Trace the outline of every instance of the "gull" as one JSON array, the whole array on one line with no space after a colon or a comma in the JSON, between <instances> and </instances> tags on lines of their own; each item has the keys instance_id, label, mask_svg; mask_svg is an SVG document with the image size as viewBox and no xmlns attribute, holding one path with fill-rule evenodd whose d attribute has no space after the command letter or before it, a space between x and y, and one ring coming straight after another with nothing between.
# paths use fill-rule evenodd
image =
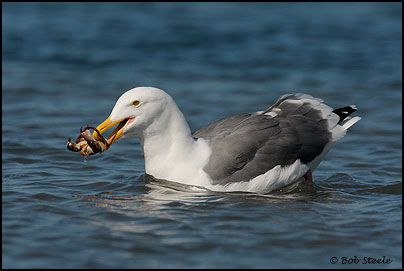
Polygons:
<instances>
[{"instance_id":1,"label":"gull","mask_svg":"<svg viewBox=\"0 0 404 271\"><path fill-rule=\"evenodd\" d=\"M110 145L120 138L139 138L144 155L146 173L157 178L203 188L214 191L236 191L260 193L267 193L302 180L312 181L312 173L324 158L336 141L344 137L348 129L362 118L348 116L358 109L353 105L342 107L335 110L323 103L323 100L307 94L298 93L282 95L272 106L263 111L236 114L216 121L200 129L192 134L186 119L170 95L160 89L152 87L136 87L126 92L119 97L108 118L97 127L98 132L93 133L94 138L99 138L102 133L114 126L118 125L107 140Z\"/></svg>"}]
</instances>

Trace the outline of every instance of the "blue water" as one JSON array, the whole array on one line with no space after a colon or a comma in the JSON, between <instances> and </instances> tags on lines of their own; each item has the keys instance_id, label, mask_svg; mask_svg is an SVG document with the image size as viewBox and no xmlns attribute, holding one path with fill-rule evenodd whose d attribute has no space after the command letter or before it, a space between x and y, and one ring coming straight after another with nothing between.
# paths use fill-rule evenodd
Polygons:
<instances>
[{"instance_id":1,"label":"blue water","mask_svg":"<svg viewBox=\"0 0 404 271\"><path fill-rule=\"evenodd\" d=\"M69 3L2 3L2 268L402 268L402 3ZM215 120L236 113L264 110L285 93L304 92L321 98L333 108L355 104L362 120L351 128L347 136L338 142L313 174L314 184L302 184L267 195L203 192L145 175L143 155L137 139L120 139L104 154L91 156L86 163L81 156L66 149L66 138L78 136L80 126L97 125L107 118L117 98L125 91L136 86L154 86L166 90L176 101L194 131ZM371 265L366 257L381 259Z\"/></svg>"}]
</instances>

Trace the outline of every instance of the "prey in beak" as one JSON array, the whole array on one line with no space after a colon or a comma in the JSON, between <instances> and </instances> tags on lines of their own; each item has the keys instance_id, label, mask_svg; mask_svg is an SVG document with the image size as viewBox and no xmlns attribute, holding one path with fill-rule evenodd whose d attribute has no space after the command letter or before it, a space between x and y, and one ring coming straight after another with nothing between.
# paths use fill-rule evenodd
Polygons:
<instances>
[{"instance_id":1,"label":"prey in beak","mask_svg":"<svg viewBox=\"0 0 404 271\"><path fill-rule=\"evenodd\" d=\"M109 129L117 124L119 124L117 126L111 134L107 139L108 144L107 148L108 148L118 139L123 135L124 128L135 120L135 118L133 117L121 119L113 122L112 123L109 116L105 121L100 124L93 133L93 137L98 140L102 140L102 133ZM99 133L96 133L98 129Z\"/></svg>"},{"instance_id":2,"label":"prey in beak","mask_svg":"<svg viewBox=\"0 0 404 271\"><path fill-rule=\"evenodd\" d=\"M80 134L74 143L69 137L67 144L68 149L74 152L79 152L84 156L92 155L97 153L101 153L109 148L118 138L122 137L123 133L125 127L134 121L134 117L118 120L114 122L110 122L110 117L109 117L96 128L91 126L86 126L84 130L80 129ZM101 134L115 125L118 124L116 128L108 138L106 138ZM95 130L91 135L90 129Z\"/></svg>"}]
</instances>

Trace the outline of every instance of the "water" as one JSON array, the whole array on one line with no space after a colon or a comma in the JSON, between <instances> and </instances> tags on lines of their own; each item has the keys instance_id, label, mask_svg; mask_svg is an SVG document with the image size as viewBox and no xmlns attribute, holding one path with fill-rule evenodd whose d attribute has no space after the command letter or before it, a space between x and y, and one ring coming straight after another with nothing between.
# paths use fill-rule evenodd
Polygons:
<instances>
[{"instance_id":1,"label":"water","mask_svg":"<svg viewBox=\"0 0 404 271\"><path fill-rule=\"evenodd\" d=\"M2 162L2 267L7 268L167 268L402 268L402 3L303 4L259 3L192 3L182 4L160 3L3 3L2 61ZM284 93L303 92L320 97L333 107L356 104L363 119L351 128L347 136L337 143L313 175L315 184L296 185L268 195L208 192L145 176L143 156L137 139L118 140L106 153L89 157L86 163L80 155L66 150L67 137L77 137L81 126L99 124L108 116L118 96L130 88L143 85L159 87L171 93L194 130L219 118L235 113L262 111ZM390 263L364 264L365 256L383 260L383 255Z\"/></svg>"}]
</instances>

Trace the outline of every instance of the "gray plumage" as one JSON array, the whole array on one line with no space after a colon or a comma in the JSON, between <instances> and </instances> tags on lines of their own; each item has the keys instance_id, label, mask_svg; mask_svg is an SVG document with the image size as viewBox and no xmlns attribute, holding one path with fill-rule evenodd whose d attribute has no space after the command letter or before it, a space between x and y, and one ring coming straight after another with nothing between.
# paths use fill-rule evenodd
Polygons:
<instances>
[{"instance_id":1,"label":"gray plumage","mask_svg":"<svg viewBox=\"0 0 404 271\"><path fill-rule=\"evenodd\" d=\"M325 117L324 108L330 107L321 104L321 100L305 94L290 94L282 96L273 106L262 112L238 114L216 121L194 133L193 137L207 139L212 150L209 162L204 168L211 178L213 184L222 184L249 180L268 171L278 165L284 166L292 164L298 159L304 164L311 163L323 150L325 145L333 139L330 130L329 118Z\"/></svg>"}]
</instances>

